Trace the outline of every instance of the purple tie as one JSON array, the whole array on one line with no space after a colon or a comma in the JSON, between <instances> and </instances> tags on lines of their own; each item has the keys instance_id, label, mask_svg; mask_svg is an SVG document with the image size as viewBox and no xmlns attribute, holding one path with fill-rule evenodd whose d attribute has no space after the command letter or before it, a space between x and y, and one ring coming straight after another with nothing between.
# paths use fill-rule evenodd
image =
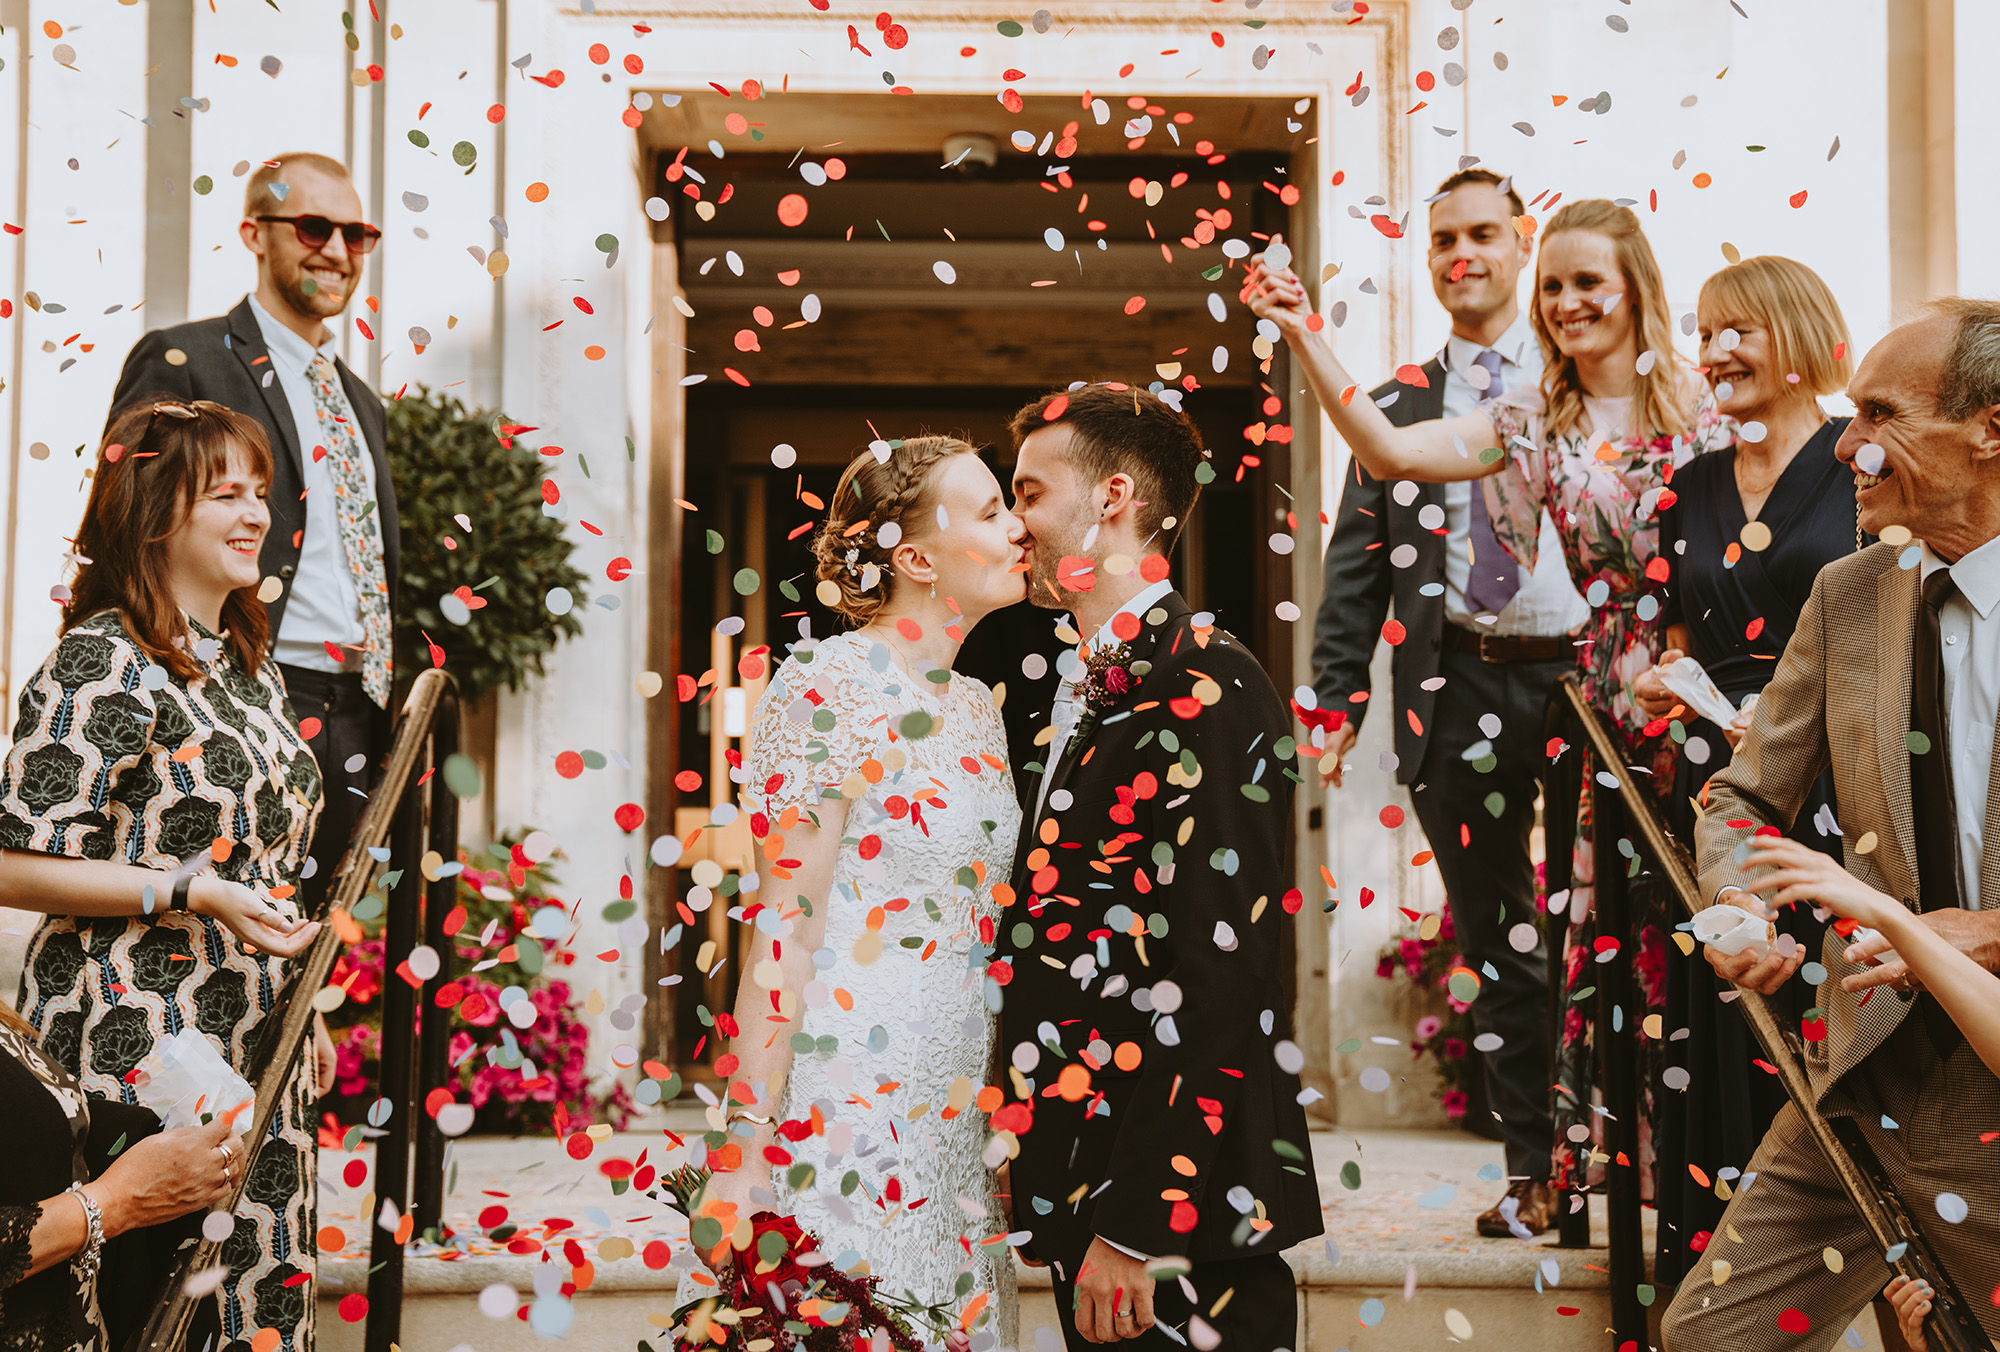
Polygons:
<instances>
[{"instance_id":1,"label":"purple tie","mask_svg":"<svg viewBox=\"0 0 2000 1352\"><path fill-rule=\"evenodd\" d=\"M1475 616L1500 613L1519 590L1521 583L1519 566L1499 543L1493 531L1482 482L1475 480L1471 485L1469 528L1472 564L1465 593L1466 609ZM1489 372L1488 397L1496 397L1504 391L1501 380L1502 357L1490 349L1477 354L1474 363Z\"/></svg>"}]
</instances>

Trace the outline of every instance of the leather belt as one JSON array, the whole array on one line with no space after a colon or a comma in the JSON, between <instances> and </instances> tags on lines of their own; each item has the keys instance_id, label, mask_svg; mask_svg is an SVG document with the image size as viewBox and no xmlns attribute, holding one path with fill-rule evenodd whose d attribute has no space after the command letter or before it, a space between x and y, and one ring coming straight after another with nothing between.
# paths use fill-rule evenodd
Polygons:
<instances>
[{"instance_id":1,"label":"leather belt","mask_svg":"<svg viewBox=\"0 0 2000 1352\"><path fill-rule=\"evenodd\" d=\"M1566 636L1501 636L1475 632L1447 621L1442 627L1444 643L1451 648L1475 654L1484 662L1497 664L1518 661L1541 661L1573 656L1575 652L1572 639Z\"/></svg>"}]
</instances>

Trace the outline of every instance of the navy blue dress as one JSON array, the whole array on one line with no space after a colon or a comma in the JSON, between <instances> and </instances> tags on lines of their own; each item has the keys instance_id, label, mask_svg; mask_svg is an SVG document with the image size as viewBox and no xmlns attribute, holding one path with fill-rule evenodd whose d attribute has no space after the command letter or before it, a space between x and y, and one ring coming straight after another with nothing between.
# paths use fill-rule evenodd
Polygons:
<instances>
[{"instance_id":1,"label":"navy blue dress","mask_svg":"<svg viewBox=\"0 0 2000 1352\"><path fill-rule=\"evenodd\" d=\"M1857 549L1853 475L1832 453L1848 419L1824 423L1780 474L1757 519L1771 530L1769 546L1756 552L1740 545L1748 521L1734 477L1735 448L1704 454L1677 471L1670 485L1678 499L1662 514L1661 553L1672 569L1661 622L1688 626L1691 652L1734 705L1764 688L1777 666L1821 567ZM1718 998L1731 987L1717 978L1698 947L1687 957L1672 943L1666 953L1666 1063L1688 1072L1687 1087L1664 1095L1657 1153L1659 1218L1655 1281L1670 1289L1691 1271L1708 1271L1700 1255L1726 1204L1716 1185L1734 1186L1786 1096L1778 1079L1754 1064L1761 1052L1742 1015ZM1732 750L1717 727L1689 714L1667 815L1672 831L1692 846L1696 800L1710 776L1728 763ZM1787 835L1839 860L1831 774L1823 775ZM1793 1027L1813 1002L1814 988L1796 975L1772 1001L1779 1023ZM1806 909L1777 922L1817 959L1824 926ZM1691 1164L1709 1181L1704 1185L1689 1170Z\"/></svg>"}]
</instances>

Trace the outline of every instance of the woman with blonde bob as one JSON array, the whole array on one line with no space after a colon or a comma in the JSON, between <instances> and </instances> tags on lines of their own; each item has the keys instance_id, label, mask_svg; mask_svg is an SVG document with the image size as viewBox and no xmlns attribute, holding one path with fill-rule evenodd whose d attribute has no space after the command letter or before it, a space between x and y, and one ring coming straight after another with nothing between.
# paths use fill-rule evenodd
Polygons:
<instances>
[{"instance_id":1,"label":"woman with blonde bob","mask_svg":"<svg viewBox=\"0 0 2000 1352\"><path fill-rule=\"evenodd\" d=\"M1670 568L1661 614L1667 636L1662 668L1691 653L1733 705L1752 703L1776 669L1821 568L1860 547L1852 474L1833 454L1848 418L1827 418L1818 400L1843 389L1853 370L1847 325L1831 290L1813 270L1789 258L1759 255L1725 268L1705 282L1696 305L1702 367L1718 407L1738 425L1737 445L1691 462L1674 475L1661 519L1662 553ZM1744 1022L1717 998L1724 988L1706 961L1675 946L1667 956L1667 1028L1688 1031L1665 1048L1669 1072L1679 1066L1688 1078L1660 1121L1660 1223L1656 1280L1669 1286L1696 1269L1726 1205L1713 1180L1731 1181L1743 1170L1786 1096L1777 1081L1752 1066L1757 1049ZM1683 708L1654 669L1634 683L1640 704L1684 743L1666 815L1680 838L1692 841L1696 802L1750 725L1748 709L1720 728ZM1792 825L1789 838L1840 863L1831 773L1824 775ZM1795 942L1817 957L1825 927L1806 906L1773 916L1783 936L1771 961L1780 966ZM1772 995L1781 1022L1795 1022L1815 1001L1812 986L1794 980Z\"/></svg>"},{"instance_id":2,"label":"woman with blonde bob","mask_svg":"<svg viewBox=\"0 0 2000 1352\"><path fill-rule=\"evenodd\" d=\"M1659 791L1671 783L1675 748L1660 726L1648 726L1631 683L1652 669L1662 645L1658 507L1673 467L1729 444L1732 431L1695 372L1673 349L1670 307L1655 257L1634 212L1594 198L1567 204L1542 226L1531 319L1545 359L1542 385L1485 401L1477 412L1395 428L1342 367L1297 275L1267 255L1254 264L1241 296L1285 337L1341 437L1374 477L1434 482L1482 479L1484 492L1473 496L1475 520L1483 507L1498 543L1526 569L1534 567L1541 512L1546 508L1562 540L1573 581L1592 609L1577 644L1579 676L1592 702L1623 735L1626 764L1648 769ZM1557 1051L1556 1158L1551 1186L1561 1190L1589 1163L1583 1144L1602 1126L1593 1111L1593 1056L1582 1006L1570 1000ZM1589 793L1579 805L1569 893L1551 897L1550 912L1569 915L1564 966L1570 993L1597 982ZM1656 961L1663 940L1656 912L1636 938L1640 967ZM1650 1186L1650 1104L1640 1127L1642 1179ZM1630 954L1635 935L1609 936Z\"/></svg>"}]
</instances>

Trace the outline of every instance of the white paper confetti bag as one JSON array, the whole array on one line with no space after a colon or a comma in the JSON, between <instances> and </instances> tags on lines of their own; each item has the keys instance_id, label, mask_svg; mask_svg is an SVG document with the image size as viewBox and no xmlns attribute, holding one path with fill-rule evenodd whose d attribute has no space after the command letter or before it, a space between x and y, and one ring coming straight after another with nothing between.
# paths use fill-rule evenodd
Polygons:
<instances>
[{"instance_id":1,"label":"white paper confetti bag","mask_svg":"<svg viewBox=\"0 0 2000 1352\"><path fill-rule=\"evenodd\" d=\"M1693 920L1693 932L1698 941L1715 949L1726 956L1748 951L1759 957L1767 953L1776 933L1774 925L1737 906L1717 903L1697 913Z\"/></svg>"},{"instance_id":2,"label":"white paper confetti bag","mask_svg":"<svg viewBox=\"0 0 2000 1352\"><path fill-rule=\"evenodd\" d=\"M1672 665L1662 669L1662 680L1669 690L1695 712L1720 728L1728 727L1738 711L1720 691L1699 663L1693 657L1683 657Z\"/></svg>"},{"instance_id":3,"label":"white paper confetti bag","mask_svg":"<svg viewBox=\"0 0 2000 1352\"><path fill-rule=\"evenodd\" d=\"M232 1109L254 1098L254 1091L223 1058L214 1040L196 1028L187 1028L159 1042L140 1064L134 1085L139 1101L159 1115L167 1129L199 1123L201 1114L212 1115Z\"/></svg>"}]
</instances>

